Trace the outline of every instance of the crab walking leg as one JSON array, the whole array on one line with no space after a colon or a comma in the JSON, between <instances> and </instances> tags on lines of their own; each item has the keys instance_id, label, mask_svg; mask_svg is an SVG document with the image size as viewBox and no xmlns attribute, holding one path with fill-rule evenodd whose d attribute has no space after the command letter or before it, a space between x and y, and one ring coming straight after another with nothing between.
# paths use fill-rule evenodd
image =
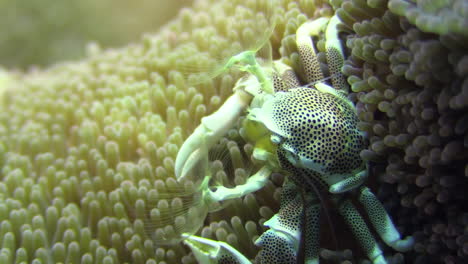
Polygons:
<instances>
[{"instance_id":1,"label":"crab walking leg","mask_svg":"<svg viewBox=\"0 0 468 264\"><path fill-rule=\"evenodd\" d=\"M381 250L376 241L372 235L366 224L364 220L352 203L348 200L344 200L338 207L340 213L344 218L351 230L354 235L358 240L361 247L367 255L371 261L375 264L387 264L387 262L384 258Z\"/></svg>"},{"instance_id":2,"label":"crab walking leg","mask_svg":"<svg viewBox=\"0 0 468 264\"><path fill-rule=\"evenodd\" d=\"M325 79L321 69L320 64L318 60L316 55L316 51L312 41L311 36L318 36L320 32L324 30L330 18L323 17L312 21L309 21L303 24L297 29L296 34L296 42L297 46L305 71L307 82L312 83Z\"/></svg>"},{"instance_id":3,"label":"crab walking leg","mask_svg":"<svg viewBox=\"0 0 468 264\"><path fill-rule=\"evenodd\" d=\"M188 234L183 234L184 239L184 243L189 246L198 262L199 263L210 264L227 263L231 263L250 264L251 262L243 255L234 248L228 244L221 241L217 241L209 239Z\"/></svg>"},{"instance_id":4,"label":"crab walking leg","mask_svg":"<svg viewBox=\"0 0 468 264\"><path fill-rule=\"evenodd\" d=\"M302 221L297 221L302 218L304 204L298 188L294 183L287 181L283 186L283 191L281 194L281 203L279 212L263 224L270 228L258 238L255 244L262 247L256 259L256 263L265 264L273 263L296 264L298 260L298 251L300 247L301 234L305 231L306 236L305 241L305 263L312 264L318 263L319 257L319 239L318 239L320 227L320 205L315 198L311 200L307 198L307 204L306 213L307 217L306 226L302 226Z\"/></svg>"},{"instance_id":5,"label":"crab walking leg","mask_svg":"<svg viewBox=\"0 0 468 264\"><path fill-rule=\"evenodd\" d=\"M300 87L301 85L299 80L295 74L292 68L288 65L287 65L280 61L274 61L273 63L275 71L278 74L273 76L273 78L277 77L277 79L272 80L274 84L275 90L276 91L288 91L288 90L293 88Z\"/></svg>"},{"instance_id":6,"label":"crab walking leg","mask_svg":"<svg viewBox=\"0 0 468 264\"><path fill-rule=\"evenodd\" d=\"M327 62L329 69L331 78L332 86L336 89L346 92L348 92L348 86L346 81L341 71L344 64L344 55L339 36L338 26L341 22L339 18L335 14L330 20L327 27L325 35L326 41L325 45L326 49Z\"/></svg>"},{"instance_id":7,"label":"crab walking leg","mask_svg":"<svg viewBox=\"0 0 468 264\"><path fill-rule=\"evenodd\" d=\"M287 234L277 231L273 229L268 229L270 230L265 231L255 243L257 246L262 247L256 258L256 263L261 264L278 263L289 264L293 264L297 263L296 256L297 250L291 243L291 238Z\"/></svg>"},{"instance_id":8,"label":"crab walking leg","mask_svg":"<svg viewBox=\"0 0 468 264\"><path fill-rule=\"evenodd\" d=\"M270 228L258 238L255 244L262 247L256 259L256 263L273 263L296 264L300 245L301 235L305 231L305 263L311 264L315 264L319 262L320 206L315 196L311 197L307 197L306 218L305 226L302 226L303 222L297 219L302 219L304 204L298 188L294 183L287 181L283 187L283 191L281 195L281 203L279 212L263 224Z\"/></svg>"},{"instance_id":9,"label":"crab walking leg","mask_svg":"<svg viewBox=\"0 0 468 264\"><path fill-rule=\"evenodd\" d=\"M319 264L320 235L320 220L321 206L320 202L317 198L313 192L314 198L313 202L308 202L309 204L306 209L306 226L302 228L305 232L306 237L305 244L305 254L306 262L304 263L311 264Z\"/></svg>"},{"instance_id":10,"label":"crab walking leg","mask_svg":"<svg viewBox=\"0 0 468 264\"><path fill-rule=\"evenodd\" d=\"M338 98L344 102L354 110L352 111L356 113L356 109L352 102L342 93L338 90L324 83L320 82L315 84L315 88L321 92L326 93L333 95Z\"/></svg>"},{"instance_id":11,"label":"crab walking leg","mask_svg":"<svg viewBox=\"0 0 468 264\"><path fill-rule=\"evenodd\" d=\"M175 177L180 180L185 177L188 172L197 164L200 158L200 150L204 148L208 149L226 133L229 129L233 127L239 117L245 110L252 100L252 96L240 89L237 89L234 94L230 96L222 106L214 113L201 119L201 123L183 144L177 155L175 163Z\"/></svg>"},{"instance_id":12,"label":"crab walking leg","mask_svg":"<svg viewBox=\"0 0 468 264\"><path fill-rule=\"evenodd\" d=\"M402 240L400 235L389 216L380 202L370 190L366 187L362 187L360 190L359 201L364 207L367 213L372 224L375 228L377 232L385 243L393 248L398 251L403 252L407 251L411 249L414 243L414 239L410 236Z\"/></svg>"}]
</instances>

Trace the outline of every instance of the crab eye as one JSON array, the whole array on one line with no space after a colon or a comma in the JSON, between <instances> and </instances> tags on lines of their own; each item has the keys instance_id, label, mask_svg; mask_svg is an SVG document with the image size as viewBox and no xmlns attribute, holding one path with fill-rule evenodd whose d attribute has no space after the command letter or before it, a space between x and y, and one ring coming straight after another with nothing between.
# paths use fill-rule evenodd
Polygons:
<instances>
[{"instance_id":1,"label":"crab eye","mask_svg":"<svg viewBox=\"0 0 468 264\"><path fill-rule=\"evenodd\" d=\"M298 154L297 155L297 150L290 144L286 143L288 142L283 142L281 145L281 150L283 154L292 165L296 167L302 167L301 164L301 160Z\"/></svg>"},{"instance_id":2,"label":"crab eye","mask_svg":"<svg viewBox=\"0 0 468 264\"><path fill-rule=\"evenodd\" d=\"M271 142L277 145L281 144L281 143L283 140L279 135L273 134L270 138Z\"/></svg>"},{"instance_id":3,"label":"crab eye","mask_svg":"<svg viewBox=\"0 0 468 264\"><path fill-rule=\"evenodd\" d=\"M294 167L306 169L318 172L319 173L324 173L325 171L326 166L319 161L310 158L306 155L301 154L301 151L297 149L291 144L288 143L288 141L283 141L280 146L281 146L281 150L286 158Z\"/></svg>"},{"instance_id":4,"label":"crab eye","mask_svg":"<svg viewBox=\"0 0 468 264\"><path fill-rule=\"evenodd\" d=\"M288 150L287 150L285 151L284 152L285 156L290 163L295 167L301 167L300 164L300 160L298 156L295 153Z\"/></svg>"}]
</instances>

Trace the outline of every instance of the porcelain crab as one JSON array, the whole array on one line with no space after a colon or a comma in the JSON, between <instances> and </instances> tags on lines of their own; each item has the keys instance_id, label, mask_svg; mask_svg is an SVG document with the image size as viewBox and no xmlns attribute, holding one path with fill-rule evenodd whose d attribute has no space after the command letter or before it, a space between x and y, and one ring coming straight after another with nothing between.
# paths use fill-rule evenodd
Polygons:
<instances>
[{"instance_id":1,"label":"porcelain crab","mask_svg":"<svg viewBox=\"0 0 468 264\"><path fill-rule=\"evenodd\" d=\"M216 112L203 118L200 125L185 142L178 153L175 164L175 174L178 179L184 178L211 146L227 132L239 117L247 112L247 121L261 126L265 132L261 133L247 125L241 129L241 134L246 138L258 140L253 155L256 159L264 161L264 166L247 180L245 184L230 188L219 186L213 191L208 189L204 190L206 201L213 202L239 197L262 188L273 171L281 171L287 175L283 188L280 211L264 224L269 228L255 243L262 248L256 259L257 263L319 263L319 235L320 201L313 190L319 189L326 190L369 259L374 263L387 263L380 248L363 218L343 193L355 192L375 231L386 244L398 251L408 251L413 245L413 237L402 238L382 205L371 191L363 185L367 177L366 163L360 158L360 151L365 148L365 137L357 128L358 120L355 107L346 96L348 92L347 84L341 73L344 57L338 34L339 17L334 16L306 22L297 29L296 42L308 85L302 85L290 67L280 61L275 61L270 69L260 66L253 51L245 51L231 58L225 67L237 65L248 74L237 82L234 92ZM248 259L228 244L184 233L184 242L189 246L200 263L251 263ZM325 33L328 67L330 72L331 86L325 82L311 37Z\"/></svg>"}]
</instances>

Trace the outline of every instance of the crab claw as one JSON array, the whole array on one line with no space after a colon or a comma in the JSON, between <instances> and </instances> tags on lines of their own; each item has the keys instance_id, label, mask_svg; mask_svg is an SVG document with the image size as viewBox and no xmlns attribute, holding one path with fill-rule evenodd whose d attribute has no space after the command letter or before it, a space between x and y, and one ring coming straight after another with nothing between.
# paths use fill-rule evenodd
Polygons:
<instances>
[{"instance_id":1,"label":"crab claw","mask_svg":"<svg viewBox=\"0 0 468 264\"><path fill-rule=\"evenodd\" d=\"M187 174L198 162L200 160L203 149L209 149L231 128L235 125L236 121L249 104L251 100L252 96L244 91L237 89L234 94L230 96L222 106L214 113L201 119L201 123L183 144L177 155L175 163L175 175L178 180L184 178Z\"/></svg>"},{"instance_id":2,"label":"crab claw","mask_svg":"<svg viewBox=\"0 0 468 264\"><path fill-rule=\"evenodd\" d=\"M269 176L271 175L272 171L268 166L263 166L258 172L248 178L245 184L238 185L232 188L228 188L223 186L216 186L216 190L214 191L209 190L207 193L208 197L206 198L210 201L215 201L217 202L235 198L239 198L248 194L256 191L262 188L267 184Z\"/></svg>"},{"instance_id":3,"label":"crab claw","mask_svg":"<svg viewBox=\"0 0 468 264\"><path fill-rule=\"evenodd\" d=\"M243 255L234 248L225 242L213 240L192 235L184 233L182 236L184 237L184 242L192 251L195 257L199 263L213 264L218 263L231 263L250 264L251 262Z\"/></svg>"}]
</instances>

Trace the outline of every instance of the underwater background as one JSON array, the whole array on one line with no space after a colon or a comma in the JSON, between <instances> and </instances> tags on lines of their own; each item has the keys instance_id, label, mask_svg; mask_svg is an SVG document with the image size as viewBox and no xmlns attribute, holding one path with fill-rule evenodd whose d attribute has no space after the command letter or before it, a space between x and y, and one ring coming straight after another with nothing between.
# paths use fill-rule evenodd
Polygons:
<instances>
[{"instance_id":1,"label":"underwater background","mask_svg":"<svg viewBox=\"0 0 468 264\"><path fill-rule=\"evenodd\" d=\"M188 230L204 237L227 242L252 260L260 249L252 243L267 229L262 224L278 211L283 176L275 173L264 189L222 205L221 209L208 214L196 191L197 181L176 182L174 175L174 161L179 147L204 117L216 110L230 94L241 72L228 72L206 83L194 85L187 81L182 65L209 65L224 52L256 37L251 11L256 1L220 0L174 1L174 7L166 1L92 1L69 3L61 1L14 1L2 0L0 8L0 263L196 263L194 256L180 240L180 223L194 221L200 224L199 230ZM360 155L370 163L371 174L367 183L384 205L402 234L415 236L416 242L413 250L403 254L384 248L391 263L466 263L468 259L468 111L468 2L463 0L432 1L412 0L312 0L294 1L278 0L275 7L278 19L270 40L274 59L286 58L297 73L302 72L294 36L298 27L307 20L337 14L344 23L342 38L347 58L343 70L352 89L350 97L356 103L360 129L366 133L370 145ZM239 135L239 123L212 150L211 171L218 181L228 186L244 183L256 165L250 159L254 147ZM323 263L368 263L343 221L337 217L330 223L323 221L322 246L328 249L321 252ZM336 249L329 239L330 225L337 230L340 248ZM324 63L324 44L321 38L317 45Z\"/></svg>"}]
</instances>

